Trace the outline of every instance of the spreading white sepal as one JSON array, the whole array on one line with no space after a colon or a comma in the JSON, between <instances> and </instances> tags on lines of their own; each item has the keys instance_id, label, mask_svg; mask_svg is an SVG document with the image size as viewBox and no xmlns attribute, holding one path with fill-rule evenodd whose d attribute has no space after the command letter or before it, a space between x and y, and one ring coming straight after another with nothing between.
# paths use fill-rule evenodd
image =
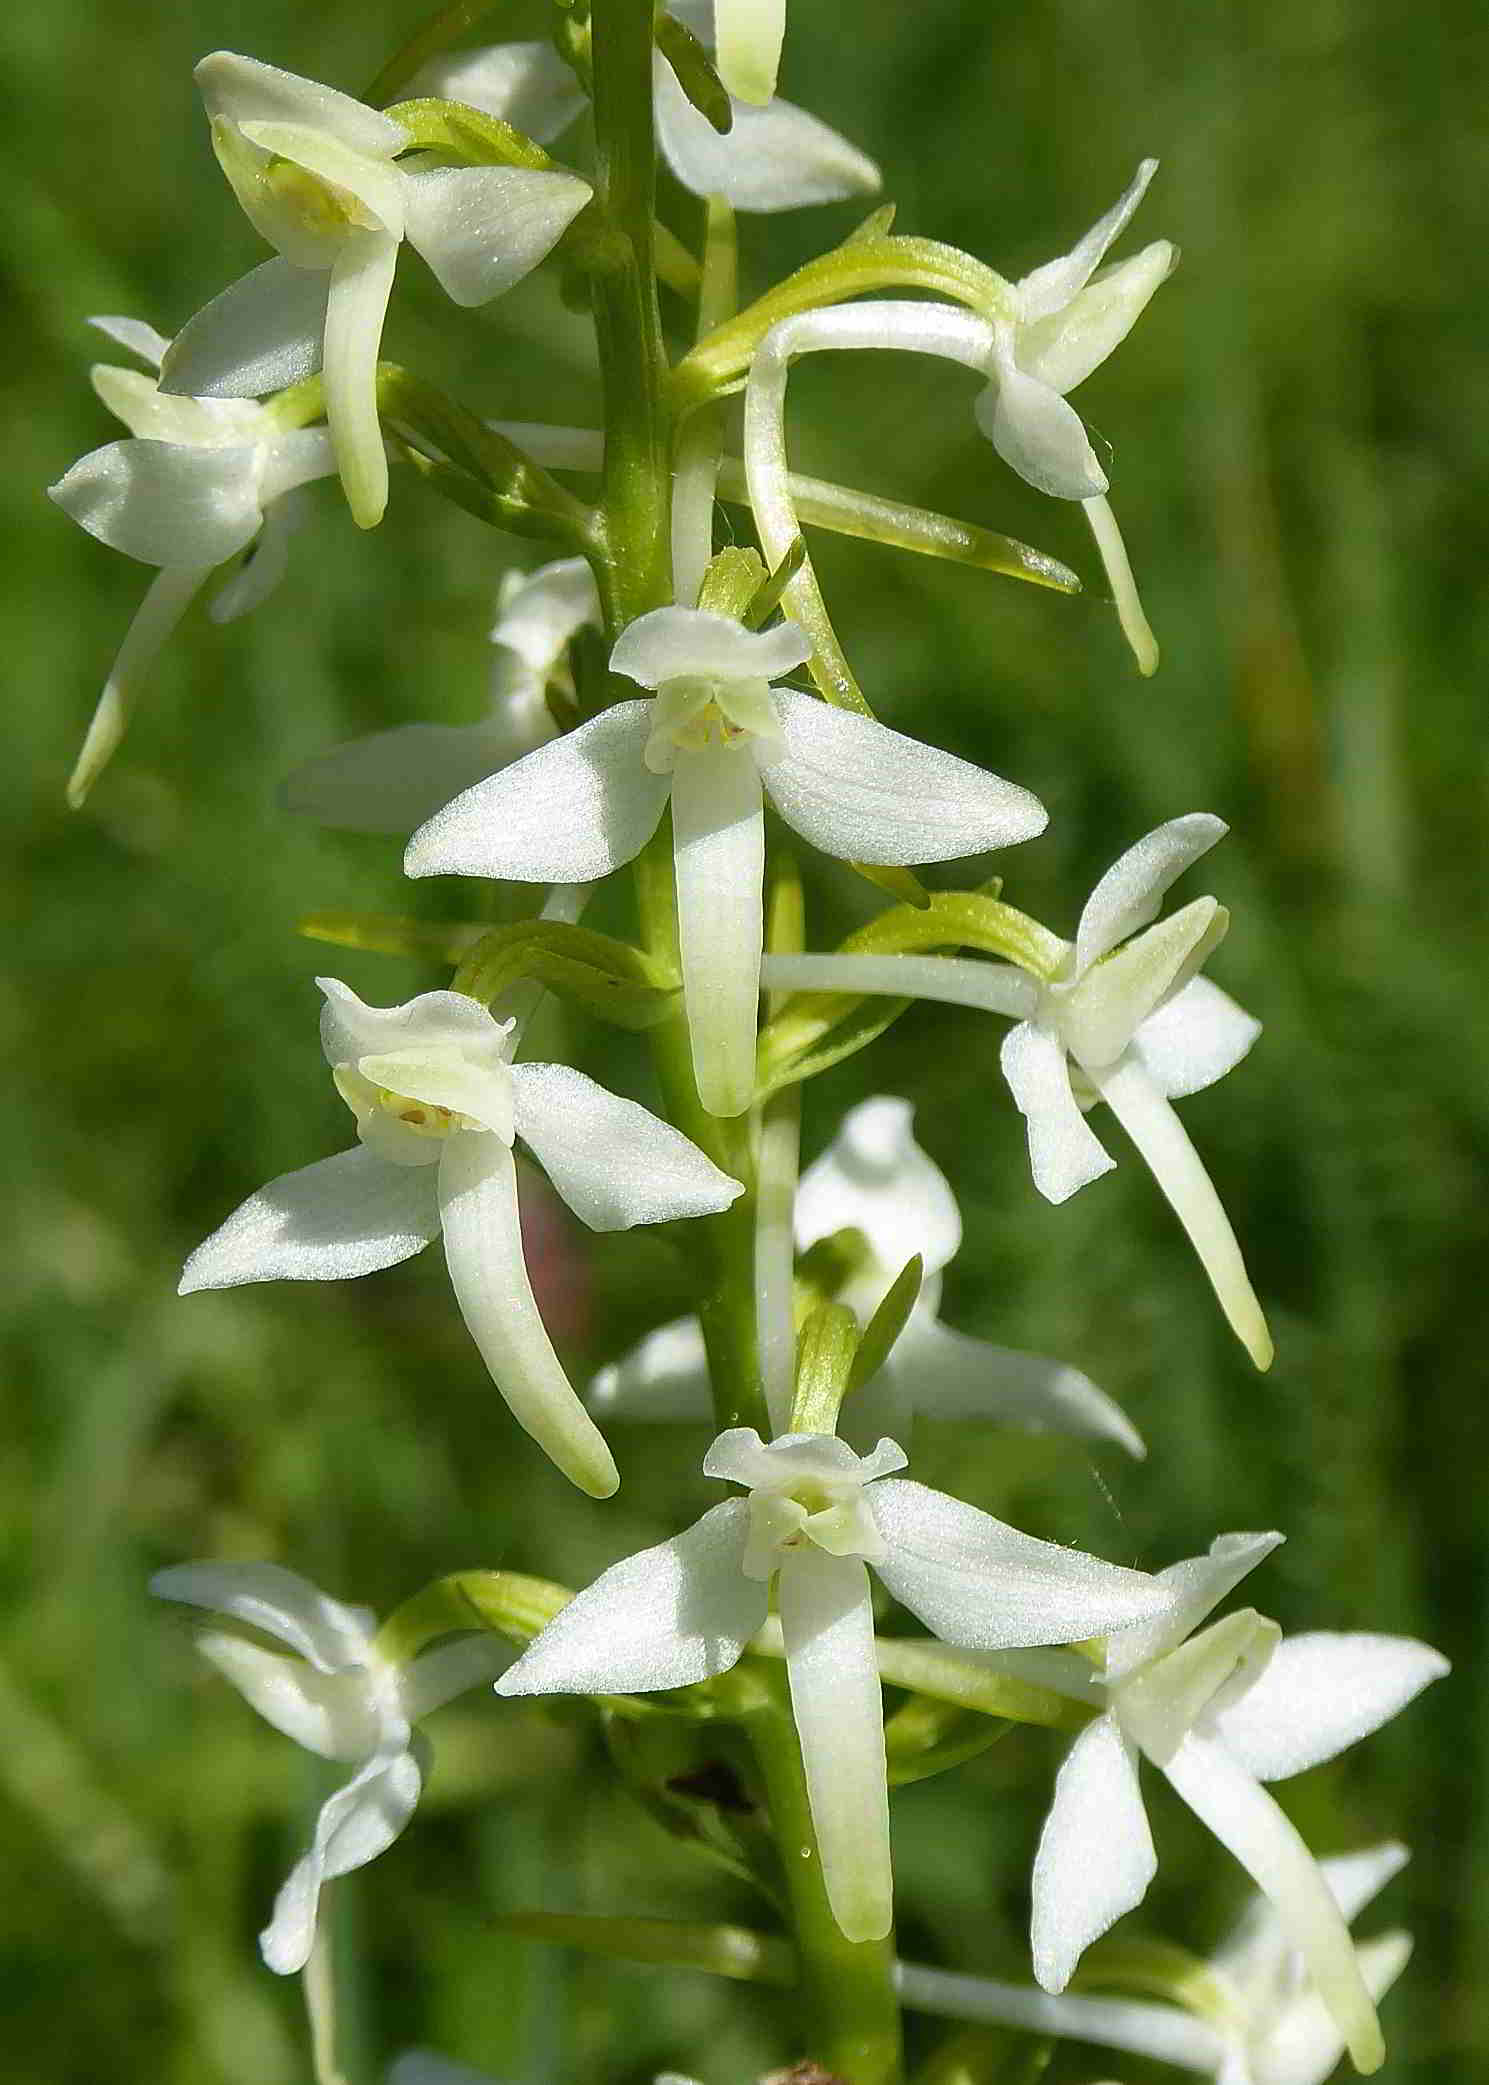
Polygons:
<instances>
[{"instance_id":1,"label":"spreading white sepal","mask_svg":"<svg viewBox=\"0 0 1489 2085\"><path fill-rule=\"evenodd\" d=\"M405 91L410 98L431 97L456 101L505 121L539 143L548 144L581 115L588 102L573 71L548 40L508 42L440 56L422 67L408 82Z\"/></svg>"},{"instance_id":2,"label":"spreading white sepal","mask_svg":"<svg viewBox=\"0 0 1489 2085\"><path fill-rule=\"evenodd\" d=\"M896 1593L909 1580L917 1596L908 1603L935 1627L928 1605L952 1614L959 1641L1041 1644L1090 1634L1097 1617L1149 1617L1171 1605L1172 1595L1154 1580L1041 1544L925 1488L889 1476L906 1465L903 1451L889 1438L863 1457L834 1436L788 1433L766 1444L752 1428L733 1428L719 1435L704 1458L704 1474L746 1486L749 1496L712 1509L687 1533L612 1567L564 1608L497 1684L499 1693L648 1691L680 1685L728 1670L766 1620L768 1583L778 1575L781 1633L829 1902L849 1938L876 1938L889 1929L890 1888L882 1713L866 1564Z\"/></svg>"},{"instance_id":3,"label":"spreading white sepal","mask_svg":"<svg viewBox=\"0 0 1489 2085\"><path fill-rule=\"evenodd\" d=\"M194 315L169 346L161 365L161 387L167 394L218 400L261 397L310 376L320 365L330 285L329 271L306 271L278 255L237 280Z\"/></svg>"},{"instance_id":4,"label":"spreading white sepal","mask_svg":"<svg viewBox=\"0 0 1489 2085\"><path fill-rule=\"evenodd\" d=\"M1332 1758L1391 1719L1433 1681L1449 1672L1449 1662L1432 1647L1413 1639L1360 1632L1309 1632L1285 1639L1251 1689L1218 1719L1226 1745L1257 1779L1264 1782L1288 1778Z\"/></svg>"},{"instance_id":5,"label":"spreading white sepal","mask_svg":"<svg viewBox=\"0 0 1489 2085\"><path fill-rule=\"evenodd\" d=\"M272 1725L321 1756L358 1763L358 1772L321 1807L310 1846L279 1891L270 1923L260 1937L264 1960L278 1974L303 1969L314 1943L319 1899L324 1883L369 1863L399 1836L417 1804L423 1780L412 1723L467 1689L495 1678L509 1655L495 1639L471 1638L442 1646L399 1666L377 1647L375 1617L365 1608L346 1606L280 1565L251 1562L190 1564L158 1572L149 1584L154 1595L215 1611L280 1639L297 1655L290 1659L223 1631L208 1631L199 1640L202 1651Z\"/></svg>"},{"instance_id":6,"label":"spreading white sepal","mask_svg":"<svg viewBox=\"0 0 1489 2085\"><path fill-rule=\"evenodd\" d=\"M654 100L659 148L673 175L696 196L719 196L738 212L769 213L876 193L882 183L879 168L869 157L819 119L777 96L761 106L731 96L732 126L722 135L692 106L670 66L658 55L654 64Z\"/></svg>"},{"instance_id":7,"label":"spreading white sepal","mask_svg":"<svg viewBox=\"0 0 1489 2085\"><path fill-rule=\"evenodd\" d=\"M357 1120L360 1148L278 1180L252 1198L192 1255L182 1276L183 1291L274 1278L348 1278L392 1265L442 1233L450 1276L466 1323L513 1414L575 1483L595 1496L608 1496L619 1483L613 1459L562 1370L539 1316L522 1252L511 1145L519 1135L548 1166L555 1186L585 1221L603 1229L719 1211L743 1191L677 1130L563 1065L511 1065L517 1027L461 993L435 991L393 1008L370 1007L338 980L323 979L322 1045L339 1091ZM571 892L556 909L572 911Z\"/></svg>"}]
</instances>

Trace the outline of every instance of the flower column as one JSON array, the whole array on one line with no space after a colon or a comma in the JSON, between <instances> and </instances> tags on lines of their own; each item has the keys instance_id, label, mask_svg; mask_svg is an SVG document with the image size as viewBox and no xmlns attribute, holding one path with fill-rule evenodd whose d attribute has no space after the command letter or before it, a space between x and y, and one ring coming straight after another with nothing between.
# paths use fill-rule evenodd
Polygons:
<instances>
[{"instance_id":1,"label":"flower column","mask_svg":"<svg viewBox=\"0 0 1489 2085\"><path fill-rule=\"evenodd\" d=\"M616 261L593 285L605 398L604 522L608 555L600 587L611 640L636 618L671 602L670 513L671 425L664 402L667 367L657 302L652 233L655 170L652 0L595 0L591 15L599 199L618 247ZM801 1758L784 1686L767 1673L749 1722L773 1820L783 1850L809 2056L853 2085L889 2085L900 2073L900 2031L888 1940L853 1944L843 1939L827 1900L810 1823ZM734 1122L709 1116L698 1098L686 1025L676 1020L653 1031L656 1060L668 1111L674 1122L747 1189L730 1211L706 1221L713 1258L700 1307L721 1425L766 1426L757 1355L754 1291L755 1174L746 1117ZM677 965L678 935L671 838L666 821L637 864L637 891L642 939L649 952Z\"/></svg>"}]
</instances>

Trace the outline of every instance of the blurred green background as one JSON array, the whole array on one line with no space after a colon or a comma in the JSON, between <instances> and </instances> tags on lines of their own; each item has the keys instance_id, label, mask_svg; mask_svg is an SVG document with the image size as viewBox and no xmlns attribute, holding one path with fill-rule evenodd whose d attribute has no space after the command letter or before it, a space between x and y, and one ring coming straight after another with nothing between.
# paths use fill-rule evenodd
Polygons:
<instances>
[{"instance_id":1,"label":"blurred green background","mask_svg":"<svg viewBox=\"0 0 1489 2085\"><path fill-rule=\"evenodd\" d=\"M917 1467L1048 1536L1156 1567L1230 1527L1281 1526L1289 1542L1245 1593L1286 1625L1412 1631L1448 1650L1457 1672L1381 1735L1282 1793L1321 1851L1402 1835L1417 1857L1372 1918L1416 1931L1418 1958L1387 2008L1389 2085L1482 2080L1489 2055L1484 1353L1489 1349L1489 989L1483 921L1486 661L1486 32L1478 0L1254 0L843 7L793 0L784 87L877 154L904 228L961 242L1011 275L1068 246L1152 152L1163 164L1134 233L1179 241L1182 268L1077 402L1113 450L1114 499L1165 658L1156 681L1135 677L1108 607L819 537L819 566L850 652L881 715L1029 784L1052 809L1050 834L1004 863L1013 899L1067 931L1094 876L1132 837L1179 811L1217 810L1236 830L1184 889L1214 889L1235 914L1215 975L1267 1024L1248 1065L1185 1110L1241 1232L1279 1340L1273 1374L1251 1374L1150 1182L1132 1159L1059 1211L1034 1196L985 1022L924 1010L806 1095L808 1152L865 1091L905 1091L964 1201L968 1241L946 1284L950 1323L1074 1360L1118 1397L1153 1445L1146 1467L988 1436L922 1442ZM317 1770L191 1656L188 1632L144 1595L150 1570L193 1555L271 1556L383 1609L443 1570L501 1562L577 1581L700 1510L699 1436L622 1432L620 1500L593 1506L562 1485L510 1422L465 1339L436 1254L362 1284L173 1297L183 1255L254 1186L348 1141L315 1041L314 972L329 966L384 1003L445 981L411 962L317 951L293 932L311 906L461 911L449 884L402 887L394 842L316 834L275 807L279 778L333 739L394 721L479 714L497 575L527 552L400 481L386 526L361 539L324 487L277 599L226 631L196 613L168 652L136 729L83 816L62 810L62 785L105 669L149 576L75 530L40 489L115 430L88 389L89 312L141 314L168 332L262 253L213 167L189 68L222 44L358 90L418 16L389 0L318 14L284 0L59 8L22 0L3 20L10 177L1 219L12 401L5 485L11 752L0 771L8 877L9 1421L0 1450L5 1615L0 1630L0 1980L9 2078L160 2085L287 2085L307 2077L296 1992L260 1968L253 1939L322 1786ZM420 2040L519 2083L641 2079L668 2065L729 2085L793 2053L780 2007L746 1988L590 1962L504 1937L491 1921L519 1907L758 1916L601 1781L584 1724L474 1697L441 1715L432 1795L398 1848L338 1894L353 1972L348 2073L368 2085L390 2051ZM817 357L792 384L793 458L814 469L1019 534L1098 578L1080 516L1016 482L975 433L972 380L939 364ZM1058 1747L1021 1731L966 1768L897 1799L904 1951L954 1966L1023 1975L1028 1866ZM594 420L588 336L545 277L481 314L455 313L411 264L396 296L388 349L493 416ZM561 1232L567 1350L582 1371L686 1303L685 1273L654 1239L581 1240ZM1240 1873L1159 1793L1160 1882L1129 1926L1203 1947L1241 1901ZM849 206L744 224L745 282L754 289L851 227ZM643 1093L636 1049L573 1033L554 1044ZM833 870L813 886L821 936L862 914L864 890ZM1065 2046L1050 2084L1163 2073ZM531 34L537 5L493 22Z\"/></svg>"}]
</instances>

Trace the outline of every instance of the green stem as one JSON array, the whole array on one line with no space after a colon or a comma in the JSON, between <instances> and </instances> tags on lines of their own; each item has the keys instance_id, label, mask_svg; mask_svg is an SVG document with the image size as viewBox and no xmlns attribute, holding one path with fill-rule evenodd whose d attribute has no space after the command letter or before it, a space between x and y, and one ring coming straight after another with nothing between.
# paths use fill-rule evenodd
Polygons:
<instances>
[{"instance_id":1,"label":"green stem","mask_svg":"<svg viewBox=\"0 0 1489 2085\"><path fill-rule=\"evenodd\" d=\"M764 1786L782 1865L797 1949L801 2014L808 2040L802 2055L848 2085L895 2085L902 2070L900 2016L892 1985L893 1940L850 1943L839 1930L826 1897L785 1674L762 1668L757 1680L761 1700L744 1718Z\"/></svg>"}]
</instances>

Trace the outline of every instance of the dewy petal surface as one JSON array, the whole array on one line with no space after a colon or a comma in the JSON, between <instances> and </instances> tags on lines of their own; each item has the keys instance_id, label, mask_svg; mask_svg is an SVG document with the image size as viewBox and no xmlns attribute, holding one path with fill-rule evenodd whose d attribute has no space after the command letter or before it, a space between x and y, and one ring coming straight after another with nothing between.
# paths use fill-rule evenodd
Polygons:
<instances>
[{"instance_id":1,"label":"dewy petal surface","mask_svg":"<svg viewBox=\"0 0 1489 2085\"><path fill-rule=\"evenodd\" d=\"M1044 808L1029 792L952 755L923 744L855 712L835 708L814 697L782 689L774 697L783 733L783 757L764 771L765 787L783 818L810 843L841 858L886 865L940 861L1013 844L1036 836L1048 821Z\"/></svg>"},{"instance_id":2,"label":"dewy petal surface","mask_svg":"<svg viewBox=\"0 0 1489 2085\"><path fill-rule=\"evenodd\" d=\"M338 1602L300 1575L272 1562L250 1561L234 1563L202 1562L172 1566L154 1574L148 1585L152 1595L215 1611L280 1639L322 1673L335 1673L366 1662L375 1628L367 1612Z\"/></svg>"},{"instance_id":3,"label":"dewy petal surface","mask_svg":"<svg viewBox=\"0 0 1489 2085\"><path fill-rule=\"evenodd\" d=\"M732 129L723 136L691 105L668 64L658 56L654 65L656 121L660 150L675 177L696 196L721 196L737 211L767 213L875 193L880 185L880 171L871 159L817 118L777 97L764 107L734 100Z\"/></svg>"},{"instance_id":4,"label":"dewy petal surface","mask_svg":"<svg viewBox=\"0 0 1489 2085\"><path fill-rule=\"evenodd\" d=\"M1309 1632L1285 1638L1256 1684L1217 1720L1225 1745L1259 1781L1282 1780L1328 1760L1393 1717L1430 1683L1450 1671L1448 1661L1430 1646L1408 1638L1364 1633Z\"/></svg>"},{"instance_id":5,"label":"dewy petal surface","mask_svg":"<svg viewBox=\"0 0 1489 2085\"><path fill-rule=\"evenodd\" d=\"M744 1499L729 1499L710 1509L691 1529L615 1564L561 1611L496 1685L501 1695L646 1691L686 1685L730 1669L766 1617L766 1586L745 1577L741 1568L750 1510Z\"/></svg>"},{"instance_id":6,"label":"dewy petal surface","mask_svg":"<svg viewBox=\"0 0 1489 2085\"><path fill-rule=\"evenodd\" d=\"M562 1064L525 1064L512 1067L517 1133L530 1148L567 1204L593 1229L608 1230L715 1213L729 1206L744 1191L678 1129L638 1104L615 1094L580 1072Z\"/></svg>"},{"instance_id":7,"label":"dewy petal surface","mask_svg":"<svg viewBox=\"0 0 1489 2085\"><path fill-rule=\"evenodd\" d=\"M1042 1832L1033 1873L1032 1952L1036 1979L1047 1991L1062 1992L1086 1947L1143 1899L1156 1871L1156 1857L1138 1782L1138 1757L1112 1717L1104 1714L1078 1735L1058 1773L1052 1805Z\"/></svg>"},{"instance_id":8,"label":"dewy petal surface","mask_svg":"<svg viewBox=\"0 0 1489 2085\"><path fill-rule=\"evenodd\" d=\"M571 174L513 167L461 167L403 174L407 238L429 265L442 287L458 306L480 306L509 289L538 266L593 195L588 183Z\"/></svg>"},{"instance_id":9,"label":"dewy petal surface","mask_svg":"<svg viewBox=\"0 0 1489 2085\"><path fill-rule=\"evenodd\" d=\"M1261 1024L1207 978L1197 975L1143 1022L1131 1045L1156 1087L1171 1100L1206 1089L1243 1060L1261 1032Z\"/></svg>"},{"instance_id":10,"label":"dewy petal surface","mask_svg":"<svg viewBox=\"0 0 1489 2085\"><path fill-rule=\"evenodd\" d=\"M1075 945L1075 968L1077 977L1122 941L1157 918L1167 891L1184 871L1227 834L1227 824L1211 814L1196 813L1170 820L1142 837L1118 858L1095 885L1081 914Z\"/></svg>"},{"instance_id":11,"label":"dewy petal surface","mask_svg":"<svg viewBox=\"0 0 1489 2085\"><path fill-rule=\"evenodd\" d=\"M433 1168L392 1165L361 1146L276 1179L252 1196L188 1258L181 1277L179 1294L272 1279L315 1280L356 1278L394 1265L418 1252L440 1232Z\"/></svg>"},{"instance_id":12,"label":"dewy petal surface","mask_svg":"<svg viewBox=\"0 0 1489 2085\"><path fill-rule=\"evenodd\" d=\"M827 1896L839 1927L849 1941L871 1941L887 1934L893 1921L889 1817L882 1695L874 1648L874 1623L868 1570L861 1558L804 1550L782 1559L777 1594L792 1703Z\"/></svg>"},{"instance_id":13,"label":"dewy petal surface","mask_svg":"<svg viewBox=\"0 0 1489 2085\"><path fill-rule=\"evenodd\" d=\"M1303 1955L1320 1995L1337 2024L1357 2069L1368 2074L1380 2068L1385 2051L1373 2004L1362 1980L1347 1926L1312 1857L1293 1826L1268 1795L1220 1741L1191 1732L1163 1770L1178 1794L1244 1867L1271 1902L1293 1946Z\"/></svg>"},{"instance_id":14,"label":"dewy petal surface","mask_svg":"<svg viewBox=\"0 0 1489 2085\"><path fill-rule=\"evenodd\" d=\"M187 569L216 566L247 545L258 532L262 516L258 493L257 450L252 446L203 448L134 437L104 446L80 459L49 491L50 498L99 541L140 561L157 566Z\"/></svg>"},{"instance_id":15,"label":"dewy petal surface","mask_svg":"<svg viewBox=\"0 0 1489 2085\"><path fill-rule=\"evenodd\" d=\"M288 123L318 128L351 150L388 161L408 144L408 136L397 122L340 91L238 53L220 50L200 60L193 73L208 115L224 116L240 124L251 122Z\"/></svg>"},{"instance_id":16,"label":"dewy petal surface","mask_svg":"<svg viewBox=\"0 0 1489 2085\"><path fill-rule=\"evenodd\" d=\"M1046 1199L1057 1205L1115 1165L1088 1123L1073 1095L1063 1044L1051 1030L1027 1020L1019 1022L1002 1040L999 1063L1016 1105L1026 1121L1031 1169L1035 1186Z\"/></svg>"},{"instance_id":17,"label":"dewy petal surface","mask_svg":"<svg viewBox=\"0 0 1489 2085\"><path fill-rule=\"evenodd\" d=\"M1151 1617L1169 1604L1170 1595L1155 1578L1035 1539L967 1504L908 1479L885 1478L864 1495L887 1546L887 1557L875 1567L888 1590L948 1644L986 1650L1076 1642Z\"/></svg>"},{"instance_id":18,"label":"dewy petal surface","mask_svg":"<svg viewBox=\"0 0 1489 2085\"><path fill-rule=\"evenodd\" d=\"M512 1152L497 1136L469 1133L448 1138L438 1165L438 1188L447 1265L461 1313L496 1385L517 1420L568 1478L592 1497L609 1497L618 1489L619 1476L607 1445L574 1391L552 1347L534 1298L523 1252Z\"/></svg>"},{"instance_id":19,"label":"dewy petal surface","mask_svg":"<svg viewBox=\"0 0 1489 2085\"><path fill-rule=\"evenodd\" d=\"M464 874L494 879L563 883L594 881L634 858L657 828L670 791L671 778L648 771L641 756L651 728L652 702L640 700L614 706L573 732L544 746L455 799L415 834L404 859L407 875Z\"/></svg>"},{"instance_id":20,"label":"dewy petal surface","mask_svg":"<svg viewBox=\"0 0 1489 2085\"><path fill-rule=\"evenodd\" d=\"M259 397L300 380L320 367L330 283L328 270L305 271L277 256L241 278L199 311L173 340L162 362L160 382L162 392L199 399Z\"/></svg>"}]
</instances>

